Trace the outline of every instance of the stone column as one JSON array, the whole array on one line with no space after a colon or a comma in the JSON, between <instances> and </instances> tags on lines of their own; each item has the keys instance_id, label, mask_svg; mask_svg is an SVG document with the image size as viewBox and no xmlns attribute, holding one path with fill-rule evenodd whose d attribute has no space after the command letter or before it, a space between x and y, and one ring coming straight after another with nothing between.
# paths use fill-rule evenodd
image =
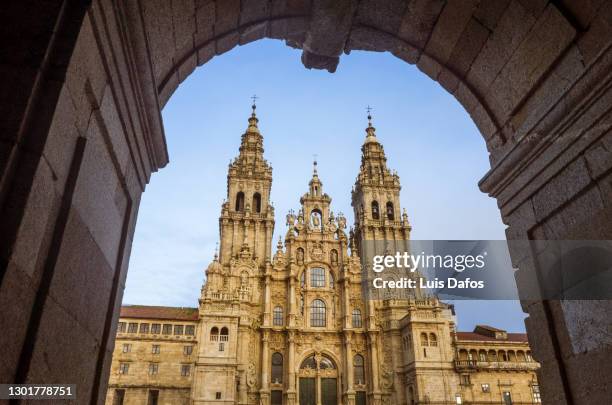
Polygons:
<instances>
[{"instance_id":1,"label":"stone column","mask_svg":"<svg viewBox=\"0 0 612 405\"><path fill-rule=\"evenodd\" d=\"M345 331L345 337L344 335L345 345L344 353L345 359L344 358L345 367L344 372L346 384L346 389L344 393L344 403L347 405L354 405L355 401L354 381L353 380L353 366L352 343L352 337L353 333L350 331Z\"/></svg>"},{"instance_id":2,"label":"stone column","mask_svg":"<svg viewBox=\"0 0 612 405\"><path fill-rule=\"evenodd\" d=\"M379 371L378 350L378 346L377 341L378 335L376 331L369 331L368 336L368 340L370 363L369 372L370 370L372 386L370 394L370 399L369 404L374 405L380 405L381 401L381 394L379 386L378 369Z\"/></svg>"},{"instance_id":3,"label":"stone column","mask_svg":"<svg viewBox=\"0 0 612 405\"><path fill-rule=\"evenodd\" d=\"M271 312L271 302L270 279L270 275L268 265L266 264L264 279L264 313L263 326L270 326L271 324L270 316Z\"/></svg>"},{"instance_id":4,"label":"stone column","mask_svg":"<svg viewBox=\"0 0 612 405\"><path fill-rule=\"evenodd\" d=\"M350 287L351 283L350 278L345 276L343 282L343 286L344 290L343 295L344 317L344 328L351 328L351 321L350 316L351 318L350 297Z\"/></svg>"},{"instance_id":5,"label":"stone column","mask_svg":"<svg viewBox=\"0 0 612 405\"><path fill-rule=\"evenodd\" d=\"M295 305L296 301L295 288L295 277L293 273L293 267L290 272L288 281L289 285L288 291L289 290L287 306L287 327L294 327L295 317L295 309L296 311Z\"/></svg>"},{"instance_id":6,"label":"stone column","mask_svg":"<svg viewBox=\"0 0 612 405\"><path fill-rule=\"evenodd\" d=\"M287 367L287 381L286 388L287 386L286 397L286 405L292 405L296 403L296 388L295 383L296 379L295 366L295 331L290 330L288 334L288 341L287 360L284 367Z\"/></svg>"},{"instance_id":7,"label":"stone column","mask_svg":"<svg viewBox=\"0 0 612 405\"><path fill-rule=\"evenodd\" d=\"M246 326L240 326L239 324L238 333L239 333L238 340L240 346L237 351L238 355L238 364L237 369L240 381L240 385L238 391L238 399L237 397L238 404L248 404L246 376L248 360L248 356L249 330Z\"/></svg>"},{"instance_id":8,"label":"stone column","mask_svg":"<svg viewBox=\"0 0 612 405\"><path fill-rule=\"evenodd\" d=\"M262 363L261 368L262 371L261 376L261 380L260 399L262 405L268 405L269 403L270 390L269 386L270 376L270 364L269 341L269 330L264 329L262 333L262 354L261 359Z\"/></svg>"}]
</instances>

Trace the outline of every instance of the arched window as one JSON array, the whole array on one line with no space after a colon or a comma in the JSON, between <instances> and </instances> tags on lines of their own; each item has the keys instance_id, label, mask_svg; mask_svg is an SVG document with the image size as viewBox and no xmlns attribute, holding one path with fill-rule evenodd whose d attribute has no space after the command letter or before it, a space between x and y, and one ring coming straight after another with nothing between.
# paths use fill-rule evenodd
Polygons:
<instances>
[{"instance_id":1,"label":"arched window","mask_svg":"<svg viewBox=\"0 0 612 405\"><path fill-rule=\"evenodd\" d=\"M304 359L304 360L300 366L300 369L315 369L317 368L316 361L314 355L312 355Z\"/></svg>"},{"instance_id":2,"label":"arched window","mask_svg":"<svg viewBox=\"0 0 612 405\"><path fill-rule=\"evenodd\" d=\"M313 287L325 287L325 270L322 268L312 268L310 271L311 279L310 286Z\"/></svg>"},{"instance_id":3,"label":"arched window","mask_svg":"<svg viewBox=\"0 0 612 405\"><path fill-rule=\"evenodd\" d=\"M227 327L223 327L220 332L220 341L228 341L229 339L229 332Z\"/></svg>"},{"instance_id":4,"label":"arched window","mask_svg":"<svg viewBox=\"0 0 612 405\"><path fill-rule=\"evenodd\" d=\"M379 205L377 201L374 201L371 203L372 217L375 221L376 220L380 219Z\"/></svg>"},{"instance_id":5,"label":"arched window","mask_svg":"<svg viewBox=\"0 0 612 405\"><path fill-rule=\"evenodd\" d=\"M365 372L364 359L362 355L358 354L354 356L353 361L354 379L354 383L360 385L365 384Z\"/></svg>"},{"instance_id":6,"label":"arched window","mask_svg":"<svg viewBox=\"0 0 612 405\"><path fill-rule=\"evenodd\" d=\"M423 332L420 335L421 341L421 345L425 347L425 346L429 346L427 333Z\"/></svg>"},{"instance_id":7,"label":"arched window","mask_svg":"<svg viewBox=\"0 0 612 405\"><path fill-rule=\"evenodd\" d=\"M392 220L394 220L394 210L393 203L390 201L386 203L386 213L387 219Z\"/></svg>"},{"instance_id":8,"label":"arched window","mask_svg":"<svg viewBox=\"0 0 612 405\"><path fill-rule=\"evenodd\" d=\"M260 193L256 192L253 196L252 205L254 212L259 213L261 212L261 197Z\"/></svg>"},{"instance_id":9,"label":"arched window","mask_svg":"<svg viewBox=\"0 0 612 405\"><path fill-rule=\"evenodd\" d=\"M319 367L321 370L330 369L335 369L336 367L332 359L327 356L323 354L319 363Z\"/></svg>"},{"instance_id":10,"label":"arched window","mask_svg":"<svg viewBox=\"0 0 612 405\"><path fill-rule=\"evenodd\" d=\"M480 350L478 354L478 360L482 362L486 362L487 360L487 355L485 350Z\"/></svg>"},{"instance_id":11,"label":"arched window","mask_svg":"<svg viewBox=\"0 0 612 405\"><path fill-rule=\"evenodd\" d=\"M314 299L312 303L310 315L310 327L322 327L326 326L326 307L325 302L319 299Z\"/></svg>"},{"instance_id":12,"label":"arched window","mask_svg":"<svg viewBox=\"0 0 612 405\"><path fill-rule=\"evenodd\" d=\"M276 306L273 311L273 325L276 326L282 326L283 324L283 311L282 307L278 306Z\"/></svg>"},{"instance_id":13,"label":"arched window","mask_svg":"<svg viewBox=\"0 0 612 405\"><path fill-rule=\"evenodd\" d=\"M430 333L429 338L429 340L430 346L435 347L437 346L437 337L434 333Z\"/></svg>"},{"instance_id":14,"label":"arched window","mask_svg":"<svg viewBox=\"0 0 612 405\"><path fill-rule=\"evenodd\" d=\"M306 271L303 271L300 276L300 287L303 288L305 287L305 277Z\"/></svg>"},{"instance_id":15,"label":"arched window","mask_svg":"<svg viewBox=\"0 0 612 405\"><path fill-rule=\"evenodd\" d=\"M241 191L237 193L236 198L235 207L235 211L240 212L244 211L244 199L245 201L244 193Z\"/></svg>"},{"instance_id":16,"label":"arched window","mask_svg":"<svg viewBox=\"0 0 612 405\"><path fill-rule=\"evenodd\" d=\"M213 341L218 341L219 339L219 330L216 326L212 328L210 332L210 340Z\"/></svg>"},{"instance_id":17,"label":"arched window","mask_svg":"<svg viewBox=\"0 0 612 405\"><path fill-rule=\"evenodd\" d=\"M360 309L355 308L352 312L352 327L355 328L361 328L362 326L362 320L361 313Z\"/></svg>"},{"instance_id":18,"label":"arched window","mask_svg":"<svg viewBox=\"0 0 612 405\"><path fill-rule=\"evenodd\" d=\"M272 383L279 384L283 382L283 357L281 353L276 352L272 354L271 361L271 377Z\"/></svg>"}]
</instances>

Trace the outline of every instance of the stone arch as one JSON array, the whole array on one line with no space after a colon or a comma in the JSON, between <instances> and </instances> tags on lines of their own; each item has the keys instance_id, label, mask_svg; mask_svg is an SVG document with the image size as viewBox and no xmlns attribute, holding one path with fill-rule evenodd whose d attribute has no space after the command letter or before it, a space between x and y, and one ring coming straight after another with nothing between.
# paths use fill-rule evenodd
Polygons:
<instances>
[{"instance_id":1,"label":"stone arch","mask_svg":"<svg viewBox=\"0 0 612 405\"><path fill-rule=\"evenodd\" d=\"M317 349L309 349L301 353L300 360L295 362L295 371L298 372L302 364L308 357L319 354L320 355L324 355L331 359L339 373L341 373L341 360L331 351L327 349L315 350Z\"/></svg>"},{"instance_id":2,"label":"stone arch","mask_svg":"<svg viewBox=\"0 0 612 405\"><path fill-rule=\"evenodd\" d=\"M3 48L10 57L5 66L6 93L17 97L0 101L3 110L0 197L1 241L0 300L11 304L10 317L0 320L0 329L14 332L2 340L4 361L0 369L0 379L24 384L37 368L50 370L38 383L88 375L91 383L79 390L77 402L97 402L103 396L108 347L112 345L116 316L141 194L152 173L169 163L160 111L176 87L198 65L237 46L264 37L285 40L288 45L304 49L302 56L305 67L335 69L342 53L357 50L386 51L415 65L456 97L476 123L486 143L492 167L479 184L482 190L497 199L509 239L579 239L612 240L610 131L607 123L612 45L611 2L481 2L471 9L442 1L420 3L378 0L355 2L339 0L337 7L329 7L330 1L220 1L192 2L95 0L64 8L61 2L46 2L35 10L19 2L7 12ZM535 357L542 359L543 396L557 402L578 402L587 395L595 402L608 403L605 393L592 387L604 387L612 366L587 380L574 377L589 373L589 365L610 357L609 335L605 333L611 302L565 303L524 301L529 317L526 321ZM520 267L516 275L519 290L538 285L536 257L511 246L512 259ZM96 285L72 288L69 263L84 269L92 260L107 271L96 272ZM81 357L53 356L47 366L42 354L54 352L54 342L70 337L76 347L88 351ZM116 196L101 211L85 204L87 195ZM96 300L88 303L97 311L93 317L80 305L76 290ZM64 322L74 336L59 336L68 329L55 327ZM109 182L95 181L100 173L108 175Z\"/></svg>"}]
</instances>

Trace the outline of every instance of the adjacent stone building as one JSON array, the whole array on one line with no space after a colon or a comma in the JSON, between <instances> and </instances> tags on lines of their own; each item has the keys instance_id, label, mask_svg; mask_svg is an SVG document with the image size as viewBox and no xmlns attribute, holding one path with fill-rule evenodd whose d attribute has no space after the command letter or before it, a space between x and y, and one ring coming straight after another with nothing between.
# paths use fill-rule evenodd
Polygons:
<instances>
[{"instance_id":1,"label":"adjacent stone building","mask_svg":"<svg viewBox=\"0 0 612 405\"><path fill-rule=\"evenodd\" d=\"M306 193L301 197L299 209L286 215L287 230L273 252L274 210L269 200L273 170L264 158L263 141L254 107L247 130L242 136L239 156L228 165L227 199L223 202L219 221L220 247L207 271L198 309L124 307L111 372L107 404L299 404L303 405L364 404L531 404L540 402L535 371L525 334L510 334L484 325L469 333L456 332L453 307L434 298L416 295L400 299L366 299L362 287L362 265L375 241L383 241L386 248L407 249L411 229L406 212L400 211L400 177L388 169L384 150L369 119L360 170L351 195L355 219L354 229L348 230L345 216L332 213L331 197L325 193L315 165ZM158 341L161 351L169 354L157 361L151 351ZM195 336L185 334L186 328L195 327ZM149 325L154 323L162 328L154 333ZM124 353L125 345L132 345L132 353Z\"/></svg>"}]
</instances>

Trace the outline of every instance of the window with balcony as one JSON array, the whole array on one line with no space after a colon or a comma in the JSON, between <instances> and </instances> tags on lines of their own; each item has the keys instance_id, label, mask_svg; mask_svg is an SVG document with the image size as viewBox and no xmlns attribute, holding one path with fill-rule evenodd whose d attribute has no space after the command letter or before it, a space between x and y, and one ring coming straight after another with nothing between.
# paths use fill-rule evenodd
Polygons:
<instances>
[{"instance_id":1,"label":"window with balcony","mask_svg":"<svg viewBox=\"0 0 612 405\"><path fill-rule=\"evenodd\" d=\"M185 328L185 335L190 336L194 336L195 334L195 326L193 325L186 325Z\"/></svg>"},{"instance_id":2,"label":"window with balcony","mask_svg":"<svg viewBox=\"0 0 612 405\"><path fill-rule=\"evenodd\" d=\"M220 333L219 340L223 342L227 342L229 339L229 331L227 327L222 327Z\"/></svg>"},{"instance_id":3,"label":"window with balcony","mask_svg":"<svg viewBox=\"0 0 612 405\"><path fill-rule=\"evenodd\" d=\"M125 333L126 329L126 323L124 322L119 322L118 327L118 332L121 333Z\"/></svg>"},{"instance_id":4,"label":"window with balcony","mask_svg":"<svg viewBox=\"0 0 612 405\"><path fill-rule=\"evenodd\" d=\"M129 323L128 328L128 333L136 333L138 329L138 323Z\"/></svg>"},{"instance_id":5,"label":"window with balcony","mask_svg":"<svg viewBox=\"0 0 612 405\"><path fill-rule=\"evenodd\" d=\"M184 330L184 326L182 325L174 325L174 335L183 335Z\"/></svg>"},{"instance_id":6,"label":"window with balcony","mask_svg":"<svg viewBox=\"0 0 612 405\"><path fill-rule=\"evenodd\" d=\"M151 325L151 333L154 334L159 334L161 330L161 324L160 324L155 323Z\"/></svg>"},{"instance_id":7,"label":"window with balcony","mask_svg":"<svg viewBox=\"0 0 612 405\"><path fill-rule=\"evenodd\" d=\"M429 346L436 347L437 347L437 338L436 334L432 333L430 333L429 336Z\"/></svg>"},{"instance_id":8,"label":"window with balcony","mask_svg":"<svg viewBox=\"0 0 612 405\"><path fill-rule=\"evenodd\" d=\"M219 330L216 326L212 328L210 332L210 341L218 341L219 339Z\"/></svg>"},{"instance_id":9,"label":"window with balcony","mask_svg":"<svg viewBox=\"0 0 612 405\"><path fill-rule=\"evenodd\" d=\"M145 334L149 333L149 329L150 325L149 323L141 323L139 329L139 333L144 334Z\"/></svg>"}]
</instances>

